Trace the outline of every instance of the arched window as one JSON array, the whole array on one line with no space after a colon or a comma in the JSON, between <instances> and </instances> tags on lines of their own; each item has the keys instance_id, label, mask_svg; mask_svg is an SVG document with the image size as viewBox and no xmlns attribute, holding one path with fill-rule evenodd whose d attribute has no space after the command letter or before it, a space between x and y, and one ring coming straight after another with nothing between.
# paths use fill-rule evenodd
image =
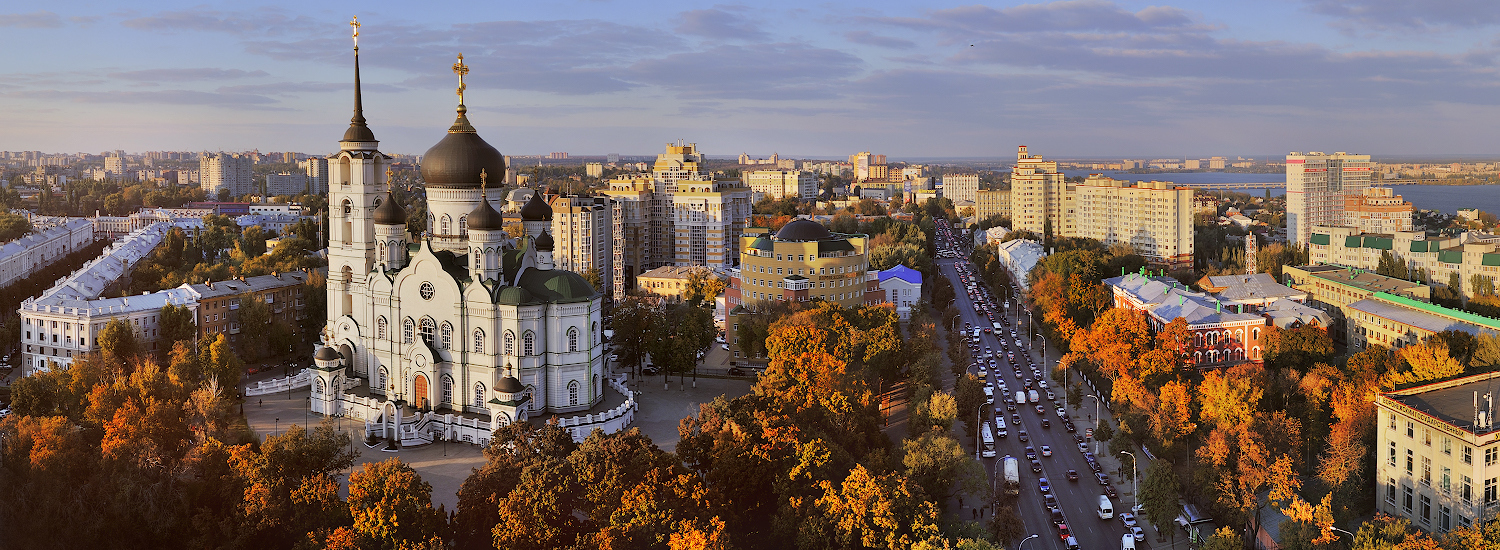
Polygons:
<instances>
[{"instance_id":1,"label":"arched window","mask_svg":"<svg viewBox=\"0 0 1500 550\"><path fill-rule=\"evenodd\" d=\"M529 384L525 386L525 394L531 399L528 399L528 410L535 411L537 408L537 402L534 391L534 386Z\"/></svg>"},{"instance_id":2,"label":"arched window","mask_svg":"<svg viewBox=\"0 0 1500 550\"><path fill-rule=\"evenodd\" d=\"M453 333L453 328L451 324L445 321L441 326L441 349L452 349Z\"/></svg>"},{"instance_id":3,"label":"arched window","mask_svg":"<svg viewBox=\"0 0 1500 550\"><path fill-rule=\"evenodd\" d=\"M579 385L577 381L570 381L568 385L569 405L579 405Z\"/></svg>"},{"instance_id":4,"label":"arched window","mask_svg":"<svg viewBox=\"0 0 1500 550\"><path fill-rule=\"evenodd\" d=\"M429 214L428 218L427 231L429 233L433 232L436 228L436 220L435 215Z\"/></svg>"},{"instance_id":5,"label":"arched window","mask_svg":"<svg viewBox=\"0 0 1500 550\"><path fill-rule=\"evenodd\" d=\"M385 340L388 336L388 321L383 315L377 318L377 339Z\"/></svg>"},{"instance_id":6,"label":"arched window","mask_svg":"<svg viewBox=\"0 0 1500 550\"><path fill-rule=\"evenodd\" d=\"M440 227L440 234L445 235L451 234L450 233L451 218L446 214L441 218Z\"/></svg>"},{"instance_id":7,"label":"arched window","mask_svg":"<svg viewBox=\"0 0 1500 550\"><path fill-rule=\"evenodd\" d=\"M1251 349L1251 358L1258 361L1261 357L1261 350L1259 346L1256 346Z\"/></svg>"},{"instance_id":8,"label":"arched window","mask_svg":"<svg viewBox=\"0 0 1500 550\"><path fill-rule=\"evenodd\" d=\"M515 355L515 336L513 331L507 330L504 335L504 355Z\"/></svg>"},{"instance_id":9,"label":"arched window","mask_svg":"<svg viewBox=\"0 0 1500 550\"><path fill-rule=\"evenodd\" d=\"M473 353L484 353L485 343L485 332L481 329L475 329L473 333Z\"/></svg>"},{"instance_id":10,"label":"arched window","mask_svg":"<svg viewBox=\"0 0 1500 550\"><path fill-rule=\"evenodd\" d=\"M473 269L478 270L482 269L482 255L479 248L475 248L472 254L473 258Z\"/></svg>"},{"instance_id":11,"label":"arched window","mask_svg":"<svg viewBox=\"0 0 1500 550\"><path fill-rule=\"evenodd\" d=\"M1254 328L1256 329L1252 329L1252 340L1258 341L1260 338L1260 329L1258 328Z\"/></svg>"},{"instance_id":12,"label":"arched window","mask_svg":"<svg viewBox=\"0 0 1500 550\"><path fill-rule=\"evenodd\" d=\"M335 375L332 380L330 387L330 392L337 394L342 393L342 383L341 376Z\"/></svg>"},{"instance_id":13,"label":"arched window","mask_svg":"<svg viewBox=\"0 0 1500 550\"><path fill-rule=\"evenodd\" d=\"M378 244L378 256L376 256L382 260L386 259L385 244L383 241Z\"/></svg>"},{"instance_id":14,"label":"arched window","mask_svg":"<svg viewBox=\"0 0 1500 550\"><path fill-rule=\"evenodd\" d=\"M1244 333L1243 329L1236 329L1234 339L1239 342L1244 342Z\"/></svg>"},{"instance_id":15,"label":"arched window","mask_svg":"<svg viewBox=\"0 0 1500 550\"><path fill-rule=\"evenodd\" d=\"M350 200L346 199L342 203L342 213L344 218L349 218L352 214L352 204Z\"/></svg>"},{"instance_id":16,"label":"arched window","mask_svg":"<svg viewBox=\"0 0 1500 550\"><path fill-rule=\"evenodd\" d=\"M535 354L535 336L533 331L528 330L523 335L523 355L529 356Z\"/></svg>"},{"instance_id":17,"label":"arched window","mask_svg":"<svg viewBox=\"0 0 1500 550\"><path fill-rule=\"evenodd\" d=\"M567 332L568 346L568 352L574 352L578 351L578 332L576 328L570 327Z\"/></svg>"},{"instance_id":18,"label":"arched window","mask_svg":"<svg viewBox=\"0 0 1500 550\"><path fill-rule=\"evenodd\" d=\"M1202 357L1203 355L1201 351L1195 351L1194 356L1193 363L1196 365L1202 363Z\"/></svg>"},{"instance_id":19,"label":"arched window","mask_svg":"<svg viewBox=\"0 0 1500 550\"><path fill-rule=\"evenodd\" d=\"M419 332L423 341L430 346L435 344L436 323L429 317L425 317L421 319L419 326Z\"/></svg>"},{"instance_id":20,"label":"arched window","mask_svg":"<svg viewBox=\"0 0 1500 550\"><path fill-rule=\"evenodd\" d=\"M322 395L325 391L325 384L322 378L318 376L315 380L313 391L313 395Z\"/></svg>"},{"instance_id":21,"label":"arched window","mask_svg":"<svg viewBox=\"0 0 1500 550\"><path fill-rule=\"evenodd\" d=\"M383 393L388 390L388 370L383 366L379 370L377 380L379 389Z\"/></svg>"},{"instance_id":22,"label":"arched window","mask_svg":"<svg viewBox=\"0 0 1500 550\"><path fill-rule=\"evenodd\" d=\"M459 231L461 235L467 235L467 216L462 216L459 220Z\"/></svg>"},{"instance_id":23,"label":"arched window","mask_svg":"<svg viewBox=\"0 0 1500 550\"><path fill-rule=\"evenodd\" d=\"M445 374L440 378L441 392L441 402L451 404L453 400L453 380L451 375Z\"/></svg>"},{"instance_id":24,"label":"arched window","mask_svg":"<svg viewBox=\"0 0 1500 550\"><path fill-rule=\"evenodd\" d=\"M474 406L480 408L487 408L485 387L483 383L477 383L474 387Z\"/></svg>"},{"instance_id":25,"label":"arched window","mask_svg":"<svg viewBox=\"0 0 1500 550\"><path fill-rule=\"evenodd\" d=\"M403 342L408 344L413 343L414 339L415 322L408 316L403 322Z\"/></svg>"}]
</instances>

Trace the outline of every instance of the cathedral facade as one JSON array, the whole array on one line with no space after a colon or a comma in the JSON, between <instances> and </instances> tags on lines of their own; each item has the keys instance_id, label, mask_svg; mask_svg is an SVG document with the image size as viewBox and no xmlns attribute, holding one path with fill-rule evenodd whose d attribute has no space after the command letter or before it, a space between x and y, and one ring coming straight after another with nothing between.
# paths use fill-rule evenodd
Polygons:
<instances>
[{"instance_id":1,"label":"cathedral facade","mask_svg":"<svg viewBox=\"0 0 1500 550\"><path fill-rule=\"evenodd\" d=\"M346 414L339 404L348 387L399 430L402 410L435 411L489 422L494 428L535 415L583 411L602 401L607 375L601 328L602 296L580 274L554 268L554 238L548 233L553 212L537 192L522 209L524 235L510 235L486 194L486 181L506 174L504 157L480 137L467 118L460 85L458 115L445 137L425 153L421 165L430 213L427 232L408 231L407 214L389 190L390 158L382 153L362 114L355 47L355 114L335 154L327 157L329 169L330 246L324 345L316 353L312 394L315 412Z\"/></svg>"}]
</instances>

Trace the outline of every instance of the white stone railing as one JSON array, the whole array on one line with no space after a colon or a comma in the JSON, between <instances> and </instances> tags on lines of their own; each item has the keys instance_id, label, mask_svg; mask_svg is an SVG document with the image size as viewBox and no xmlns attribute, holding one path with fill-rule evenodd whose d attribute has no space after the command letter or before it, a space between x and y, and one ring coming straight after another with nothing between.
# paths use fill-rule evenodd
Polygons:
<instances>
[{"instance_id":1,"label":"white stone railing","mask_svg":"<svg viewBox=\"0 0 1500 550\"><path fill-rule=\"evenodd\" d=\"M245 396L254 396L265 395L310 386L313 376L309 369L303 369L296 374L289 377L275 378L261 381L247 386L245 390Z\"/></svg>"},{"instance_id":2,"label":"white stone railing","mask_svg":"<svg viewBox=\"0 0 1500 550\"><path fill-rule=\"evenodd\" d=\"M626 401L620 405L608 411L602 413L576 416L559 419L559 426L569 431L575 442L581 442L595 429L600 429L607 433L614 433L625 429L633 420L638 407L633 391L627 388L620 378L611 378L607 381L618 391L626 396Z\"/></svg>"}]
</instances>

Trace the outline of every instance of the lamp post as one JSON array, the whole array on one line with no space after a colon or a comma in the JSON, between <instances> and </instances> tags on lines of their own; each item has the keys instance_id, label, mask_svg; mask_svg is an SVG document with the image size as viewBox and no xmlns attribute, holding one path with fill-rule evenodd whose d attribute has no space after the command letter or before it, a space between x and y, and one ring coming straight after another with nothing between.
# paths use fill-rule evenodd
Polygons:
<instances>
[{"instance_id":1,"label":"lamp post","mask_svg":"<svg viewBox=\"0 0 1500 550\"><path fill-rule=\"evenodd\" d=\"M1132 459L1132 493L1136 506L1132 508L1132 512L1135 512L1140 503L1139 501L1137 468L1136 457L1131 451L1122 451L1116 454L1122 454L1129 455Z\"/></svg>"},{"instance_id":2,"label":"lamp post","mask_svg":"<svg viewBox=\"0 0 1500 550\"><path fill-rule=\"evenodd\" d=\"M952 320L950 320L950 332L956 330L956 322L961 318L962 314L960 313L954 316Z\"/></svg>"},{"instance_id":3,"label":"lamp post","mask_svg":"<svg viewBox=\"0 0 1500 550\"><path fill-rule=\"evenodd\" d=\"M278 417L274 419L273 424L273 431L272 436L275 436L277 432L279 429L279 417Z\"/></svg>"},{"instance_id":4,"label":"lamp post","mask_svg":"<svg viewBox=\"0 0 1500 550\"><path fill-rule=\"evenodd\" d=\"M1342 533L1349 535L1352 539L1356 538L1355 533L1345 530L1330 525L1325 528L1331 531Z\"/></svg>"},{"instance_id":5,"label":"lamp post","mask_svg":"<svg viewBox=\"0 0 1500 550\"><path fill-rule=\"evenodd\" d=\"M1024 548L1024 544L1028 541L1035 538L1040 536L1037 534L1031 534L1031 535L1022 540L1017 546L1018 550Z\"/></svg>"},{"instance_id":6,"label":"lamp post","mask_svg":"<svg viewBox=\"0 0 1500 550\"><path fill-rule=\"evenodd\" d=\"M1096 431L1099 426L1099 419L1098 410L1100 398L1097 395L1091 394L1084 397L1094 399L1096 407L1095 413L1093 417L1094 423L1094 431ZM1098 453L1098 439L1091 434L1090 438L1094 443L1094 452L1096 456Z\"/></svg>"}]
</instances>

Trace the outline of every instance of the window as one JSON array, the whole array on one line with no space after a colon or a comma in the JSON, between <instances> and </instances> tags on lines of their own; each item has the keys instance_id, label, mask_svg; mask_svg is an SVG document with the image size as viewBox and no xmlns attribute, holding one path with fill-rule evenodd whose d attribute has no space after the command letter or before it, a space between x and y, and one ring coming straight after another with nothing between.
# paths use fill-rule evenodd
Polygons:
<instances>
[{"instance_id":1,"label":"window","mask_svg":"<svg viewBox=\"0 0 1500 550\"><path fill-rule=\"evenodd\" d=\"M1485 479L1484 484L1484 503L1487 505L1493 504L1497 499L1497 478L1492 478Z\"/></svg>"},{"instance_id":2,"label":"window","mask_svg":"<svg viewBox=\"0 0 1500 550\"><path fill-rule=\"evenodd\" d=\"M1407 474L1414 474L1414 450L1408 449L1406 453L1406 470Z\"/></svg>"},{"instance_id":3,"label":"window","mask_svg":"<svg viewBox=\"0 0 1500 550\"><path fill-rule=\"evenodd\" d=\"M568 351L573 352L578 351L578 332L576 328L570 327L567 332L568 344Z\"/></svg>"},{"instance_id":4,"label":"window","mask_svg":"<svg viewBox=\"0 0 1500 550\"><path fill-rule=\"evenodd\" d=\"M1461 477L1460 496L1466 502L1470 502L1472 498L1472 478L1466 475Z\"/></svg>"},{"instance_id":5,"label":"window","mask_svg":"<svg viewBox=\"0 0 1500 550\"><path fill-rule=\"evenodd\" d=\"M1421 461L1422 465L1422 470L1421 481L1423 485L1431 486L1431 473L1432 467L1430 458L1426 457L1422 457Z\"/></svg>"},{"instance_id":6,"label":"window","mask_svg":"<svg viewBox=\"0 0 1500 550\"><path fill-rule=\"evenodd\" d=\"M441 402L451 404L453 401L453 380L451 376L445 373L440 379L441 391Z\"/></svg>"},{"instance_id":7,"label":"window","mask_svg":"<svg viewBox=\"0 0 1500 550\"><path fill-rule=\"evenodd\" d=\"M422 341L429 345L435 345L434 335L435 337L436 327L435 323L431 318L425 317L420 322L419 331Z\"/></svg>"},{"instance_id":8,"label":"window","mask_svg":"<svg viewBox=\"0 0 1500 550\"><path fill-rule=\"evenodd\" d=\"M1446 455L1452 455L1452 442L1451 438L1447 436L1443 436L1441 439L1441 451Z\"/></svg>"},{"instance_id":9,"label":"window","mask_svg":"<svg viewBox=\"0 0 1500 550\"><path fill-rule=\"evenodd\" d=\"M1394 505L1396 501L1396 487L1394 479L1390 479L1386 486L1385 497L1386 502L1392 505Z\"/></svg>"},{"instance_id":10,"label":"window","mask_svg":"<svg viewBox=\"0 0 1500 550\"><path fill-rule=\"evenodd\" d=\"M523 335L523 355L529 356L534 355L535 349L535 337L533 331L528 330Z\"/></svg>"},{"instance_id":11,"label":"window","mask_svg":"<svg viewBox=\"0 0 1500 550\"><path fill-rule=\"evenodd\" d=\"M449 235L450 233L451 218L447 215L445 215L441 218L440 233L442 235Z\"/></svg>"},{"instance_id":12,"label":"window","mask_svg":"<svg viewBox=\"0 0 1500 550\"><path fill-rule=\"evenodd\" d=\"M569 403L571 405L579 405L579 385L577 381L574 381L570 381L568 385Z\"/></svg>"},{"instance_id":13,"label":"window","mask_svg":"<svg viewBox=\"0 0 1500 550\"><path fill-rule=\"evenodd\" d=\"M478 408L487 408L485 387L483 383L477 383L474 387L474 406Z\"/></svg>"},{"instance_id":14,"label":"window","mask_svg":"<svg viewBox=\"0 0 1500 550\"><path fill-rule=\"evenodd\" d=\"M1495 465L1496 461L1500 459L1500 448L1491 447L1485 449L1485 466L1491 466Z\"/></svg>"},{"instance_id":15,"label":"window","mask_svg":"<svg viewBox=\"0 0 1500 550\"><path fill-rule=\"evenodd\" d=\"M1406 434L1408 438L1414 438L1414 422L1410 421L1406 421Z\"/></svg>"},{"instance_id":16,"label":"window","mask_svg":"<svg viewBox=\"0 0 1500 550\"><path fill-rule=\"evenodd\" d=\"M1430 429L1424 427L1424 444L1430 447L1432 444L1432 438Z\"/></svg>"},{"instance_id":17,"label":"window","mask_svg":"<svg viewBox=\"0 0 1500 550\"><path fill-rule=\"evenodd\" d=\"M515 337L513 331L507 330L504 334L504 355L515 355Z\"/></svg>"},{"instance_id":18,"label":"window","mask_svg":"<svg viewBox=\"0 0 1500 550\"><path fill-rule=\"evenodd\" d=\"M473 335L473 349L474 353L484 353L485 335L483 329L475 329Z\"/></svg>"},{"instance_id":19,"label":"window","mask_svg":"<svg viewBox=\"0 0 1500 550\"><path fill-rule=\"evenodd\" d=\"M441 326L440 333L440 348L445 350L452 349L453 333L453 328L451 324L445 321Z\"/></svg>"},{"instance_id":20,"label":"window","mask_svg":"<svg viewBox=\"0 0 1500 550\"><path fill-rule=\"evenodd\" d=\"M1439 506L1438 523L1439 531L1447 531L1452 528L1451 521L1451 509L1447 506Z\"/></svg>"},{"instance_id":21,"label":"window","mask_svg":"<svg viewBox=\"0 0 1500 550\"><path fill-rule=\"evenodd\" d=\"M1397 447L1395 441L1390 441L1389 446L1388 461L1391 466L1397 466Z\"/></svg>"},{"instance_id":22,"label":"window","mask_svg":"<svg viewBox=\"0 0 1500 550\"><path fill-rule=\"evenodd\" d=\"M1409 515L1411 514L1413 507L1413 492L1411 487L1403 485L1402 489L1403 493L1402 506L1403 512Z\"/></svg>"},{"instance_id":23,"label":"window","mask_svg":"<svg viewBox=\"0 0 1500 550\"><path fill-rule=\"evenodd\" d=\"M409 344L413 342L414 336L414 329L415 325L413 320L408 317L403 322L403 343Z\"/></svg>"},{"instance_id":24,"label":"window","mask_svg":"<svg viewBox=\"0 0 1500 550\"><path fill-rule=\"evenodd\" d=\"M1472 448L1466 445L1461 447L1461 451L1462 459L1463 463L1468 464L1473 464L1472 452Z\"/></svg>"},{"instance_id":25,"label":"window","mask_svg":"<svg viewBox=\"0 0 1500 550\"><path fill-rule=\"evenodd\" d=\"M1420 495L1420 518L1422 523L1425 524L1430 525L1431 521L1431 499L1426 495Z\"/></svg>"},{"instance_id":26,"label":"window","mask_svg":"<svg viewBox=\"0 0 1500 550\"><path fill-rule=\"evenodd\" d=\"M315 395L322 395L325 391L325 384L322 378L320 377L315 379L315 382L312 393Z\"/></svg>"},{"instance_id":27,"label":"window","mask_svg":"<svg viewBox=\"0 0 1500 550\"><path fill-rule=\"evenodd\" d=\"M1440 471L1439 486L1444 494L1451 494L1451 470L1449 467L1443 466Z\"/></svg>"},{"instance_id":28,"label":"window","mask_svg":"<svg viewBox=\"0 0 1500 550\"><path fill-rule=\"evenodd\" d=\"M1389 418L1388 428L1393 431L1397 429L1396 417L1393 412L1388 418Z\"/></svg>"},{"instance_id":29,"label":"window","mask_svg":"<svg viewBox=\"0 0 1500 550\"><path fill-rule=\"evenodd\" d=\"M386 368L382 366L379 370L378 375L378 386L381 391L384 392L388 389L388 372Z\"/></svg>"},{"instance_id":30,"label":"window","mask_svg":"<svg viewBox=\"0 0 1500 550\"><path fill-rule=\"evenodd\" d=\"M388 322L384 316L382 316L377 319L377 339L383 340L387 338Z\"/></svg>"}]
</instances>

